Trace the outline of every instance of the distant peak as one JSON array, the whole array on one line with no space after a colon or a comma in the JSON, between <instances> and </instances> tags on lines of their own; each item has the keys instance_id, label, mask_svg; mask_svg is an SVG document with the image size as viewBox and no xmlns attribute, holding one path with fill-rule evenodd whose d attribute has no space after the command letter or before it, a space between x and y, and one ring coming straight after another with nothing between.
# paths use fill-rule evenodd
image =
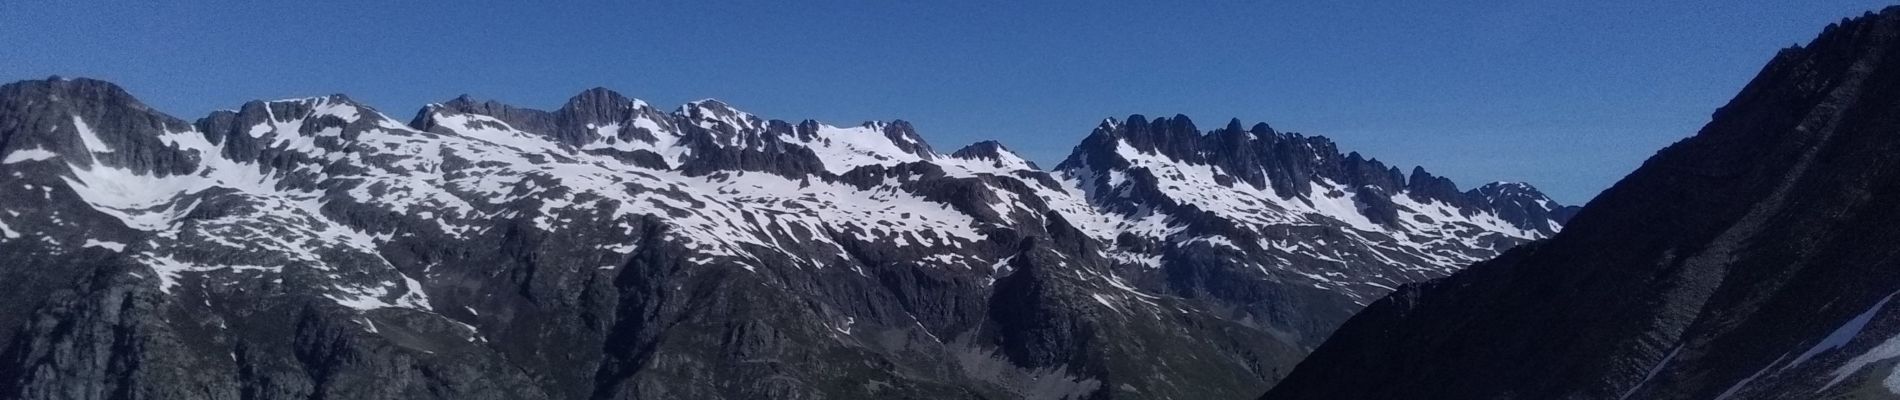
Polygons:
<instances>
[{"instance_id":1,"label":"distant peak","mask_svg":"<svg viewBox=\"0 0 1900 400\"><path fill-rule=\"evenodd\" d=\"M689 101L681 107L701 108L715 110L731 110L730 104L715 98L704 98L699 100Z\"/></svg>"},{"instance_id":2,"label":"distant peak","mask_svg":"<svg viewBox=\"0 0 1900 400\"><path fill-rule=\"evenodd\" d=\"M709 117L714 116L727 116L750 115L732 107L727 103L717 99L711 98L706 98L685 103L678 108L677 112L687 115L702 114Z\"/></svg>"},{"instance_id":3,"label":"distant peak","mask_svg":"<svg viewBox=\"0 0 1900 400\"><path fill-rule=\"evenodd\" d=\"M561 109L573 111L585 109L595 114L604 114L622 110L647 107L645 102L625 96L615 91L602 87L593 87L573 96Z\"/></svg>"},{"instance_id":4,"label":"distant peak","mask_svg":"<svg viewBox=\"0 0 1900 400\"><path fill-rule=\"evenodd\" d=\"M1243 132L1247 131L1244 128L1241 120L1237 118L1231 118L1224 130L1231 132Z\"/></svg>"},{"instance_id":5,"label":"distant peak","mask_svg":"<svg viewBox=\"0 0 1900 400\"><path fill-rule=\"evenodd\" d=\"M992 140L986 140L970 144L952 153L950 157L969 160L979 160L992 162L995 166L1016 169L1040 169L1034 163L1027 160L1015 153L999 142Z\"/></svg>"},{"instance_id":6,"label":"distant peak","mask_svg":"<svg viewBox=\"0 0 1900 400\"><path fill-rule=\"evenodd\" d=\"M1251 132L1257 135L1277 135L1278 133L1269 124L1262 122L1254 124L1250 129Z\"/></svg>"},{"instance_id":7,"label":"distant peak","mask_svg":"<svg viewBox=\"0 0 1900 400\"><path fill-rule=\"evenodd\" d=\"M973 143L962 148L952 153L952 157L963 158L981 158L994 159L1009 151L1006 147L999 142L992 140L986 140Z\"/></svg>"},{"instance_id":8,"label":"distant peak","mask_svg":"<svg viewBox=\"0 0 1900 400\"><path fill-rule=\"evenodd\" d=\"M459 95L452 99L441 104L455 103L474 104L478 103L478 100L471 95L466 93Z\"/></svg>"},{"instance_id":9,"label":"distant peak","mask_svg":"<svg viewBox=\"0 0 1900 400\"><path fill-rule=\"evenodd\" d=\"M84 77L70 78L57 75L52 75L47 78L39 80L22 80L8 85L36 84L41 85L62 84L71 87L83 87L110 88L124 90L116 84L108 81L89 78Z\"/></svg>"},{"instance_id":10,"label":"distant peak","mask_svg":"<svg viewBox=\"0 0 1900 400\"><path fill-rule=\"evenodd\" d=\"M1151 119L1143 114L1131 114L1122 121L1112 117L1103 119L1095 128L1098 133L1103 132L1119 135L1126 134L1134 135L1187 136L1192 137L1239 133L1247 133L1257 137L1261 137L1279 135L1278 131L1265 122L1259 122L1248 125L1240 118L1232 118L1218 130L1201 131L1189 116L1182 114L1176 114L1170 117L1160 117Z\"/></svg>"},{"instance_id":11,"label":"distant peak","mask_svg":"<svg viewBox=\"0 0 1900 400\"><path fill-rule=\"evenodd\" d=\"M1202 134L1191 119L1187 116L1183 114L1176 114L1173 118L1167 119L1167 132L1175 134L1185 134L1198 135ZM1157 120L1155 125L1160 125L1161 120Z\"/></svg>"},{"instance_id":12,"label":"distant peak","mask_svg":"<svg viewBox=\"0 0 1900 400\"><path fill-rule=\"evenodd\" d=\"M751 114L737 109L718 99L708 98L686 103L680 106L674 113L693 121L696 125L706 128L711 129L718 125L726 125L737 130L751 130L764 129L766 122L762 119Z\"/></svg>"},{"instance_id":13,"label":"distant peak","mask_svg":"<svg viewBox=\"0 0 1900 400\"><path fill-rule=\"evenodd\" d=\"M910 123L904 120L898 119L888 123L878 122L876 129L882 131L886 138L901 150L914 154L922 155L928 158L933 151L926 141L918 134Z\"/></svg>"},{"instance_id":14,"label":"distant peak","mask_svg":"<svg viewBox=\"0 0 1900 400\"><path fill-rule=\"evenodd\" d=\"M1480 189L1492 188L1499 189L1509 189L1530 190L1534 191L1538 189L1527 183L1511 181L1495 181L1482 185Z\"/></svg>"},{"instance_id":15,"label":"distant peak","mask_svg":"<svg viewBox=\"0 0 1900 400\"><path fill-rule=\"evenodd\" d=\"M1495 181L1480 186L1469 191L1474 195L1490 199L1496 199L1516 197L1538 200L1549 200L1548 196L1532 185L1523 182L1501 181Z\"/></svg>"},{"instance_id":16,"label":"distant peak","mask_svg":"<svg viewBox=\"0 0 1900 400\"><path fill-rule=\"evenodd\" d=\"M0 95L17 95L29 93L38 93L51 97L53 101L78 100L93 100L126 105L141 110L151 110L117 84L106 81L81 77L69 78L55 75L43 80L25 80L0 86Z\"/></svg>"}]
</instances>

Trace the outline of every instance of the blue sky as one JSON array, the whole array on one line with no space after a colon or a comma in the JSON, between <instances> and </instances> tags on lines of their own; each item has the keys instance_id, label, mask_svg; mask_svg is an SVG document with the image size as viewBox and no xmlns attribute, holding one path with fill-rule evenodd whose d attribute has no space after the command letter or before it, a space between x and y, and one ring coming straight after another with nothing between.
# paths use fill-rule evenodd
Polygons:
<instances>
[{"instance_id":1,"label":"blue sky","mask_svg":"<svg viewBox=\"0 0 1900 400\"><path fill-rule=\"evenodd\" d=\"M711 96L770 118L846 123L906 118L941 151L992 138L1044 164L1059 160L1104 116L1187 114L1206 128L1233 118L1336 139L1344 147L1405 167L1418 164L1470 186L1492 180L1528 181L1566 202L1585 202L1661 147L1693 133L1780 48L1808 41L1827 23L1881 7L1885 2L1847 0L1605 1L1208 1L1204 2L816 1L580 2L546 5L530 2L237 2L80 4L76 2L0 1L0 79L11 81L58 74L115 80L156 108L187 119L249 100L346 93L404 121L422 105L464 93L530 107L553 108L580 90L601 85L664 107Z\"/></svg>"}]
</instances>

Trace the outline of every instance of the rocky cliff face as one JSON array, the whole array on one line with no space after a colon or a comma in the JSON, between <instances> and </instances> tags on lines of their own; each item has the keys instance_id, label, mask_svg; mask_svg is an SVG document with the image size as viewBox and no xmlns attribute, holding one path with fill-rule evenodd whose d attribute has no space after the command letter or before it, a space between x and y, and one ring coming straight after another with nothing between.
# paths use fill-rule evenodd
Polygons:
<instances>
[{"instance_id":1,"label":"rocky cliff face","mask_svg":"<svg viewBox=\"0 0 1900 400\"><path fill-rule=\"evenodd\" d=\"M552 112L460 98L427 106L405 125L343 96L254 102L189 123L151 110L114 85L100 81L51 79L0 86L0 359L0 397L35 399L180 398L235 399L1082 398L1229 398L1262 392L1350 313L1394 286L1447 274L1467 263L1557 231L1568 214L1526 185L1461 192L1451 182L1417 170L1412 176L1354 154L1341 156L1327 140L1265 129L1199 131L1185 118L1105 122L1061 167L1045 171L993 141L939 154L904 121L847 126L763 119L710 99L665 112L605 89L588 90Z\"/></svg>"},{"instance_id":2,"label":"rocky cliff face","mask_svg":"<svg viewBox=\"0 0 1900 400\"><path fill-rule=\"evenodd\" d=\"M1267 399L1398 398L1437 399L1547 398L1553 399L1732 398L1892 398L1900 395L1900 320L1889 302L1900 286L1896 250L1887 242L1899 234L1900 152L1900 7L1831 25L1808 46L1784 50L1698 134L1660 151L1637 171L1585 207L1562 233L1545 243L1523 247L1440 280L1406 286L1358 314L1267 395Z\"/></svg>"}]
</instances>

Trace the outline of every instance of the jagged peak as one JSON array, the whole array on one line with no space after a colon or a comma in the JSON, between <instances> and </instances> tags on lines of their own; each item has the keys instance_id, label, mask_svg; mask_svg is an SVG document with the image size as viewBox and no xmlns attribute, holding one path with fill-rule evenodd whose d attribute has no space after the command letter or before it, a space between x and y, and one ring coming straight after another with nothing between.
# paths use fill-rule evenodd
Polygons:
<instances>
[{"instance_id":1,"label":"jagged peak","mask_svg":"<svg viewBox=\"0 0 1900 400\"><path fill-rule=\"evenodd\" d=\"M357 101L344 94L337 93L328 95L303 97L285 98L273 100L261 100L255 101L266 104L298 104L316 107L321 106L346 106L372 110L375 108Z\"/></svg>"},{"instance_id":2,"label":"jagged peak","mask_svg":"<svg viewBox=\"0 0 1900 400\"><path fill-rule=\"evenodd\" d=\"M884 133L885 137L900 149L929 159L934 157L934 151L925 139L915 131L914 127L907 121L897 119L882 125L879 129Z\"/></svg>"},{"instance_id":3,"label":"jagged peak","mask_svg":"<svg viewBox=\"0 0 1900 400\"><path fill-rule=\"evenodd\" d=\"M1491 202L1506 199L1519 198L1539 202L1554 202L1551 198L1532 185L1524 182L1504 181L1494 181L1469 190L1467 195Z\"/></svg>"},{"instance_id":4,"label":"jagged peak","mask_svg":"<svg viewBox=\"0 0 1900 400\"><path fill-rule=\"evenodd\" d=\"M1341 151L1332 140L1324 136L1309 136L1291 132L1280 132L1265 123L1248 124L1237 118L1231 118L1222 127L1212 131L1189 130L1193 123L1183 116L1150 119L1142 114L1132 114L1123 124L1107 118L1056 168L1060 170L1124 168L1130 166L1128 150L1157 155L1184 165L1217 165L1219 172L1259 188L1269 187L1281 197L1308 197L1308 182L1329 181L1355 188L1377 188L1378 193L1407 196L1419 202L1443 204L1471 212L1481 212L1491 201L1486 197L1464 191L1450 178L1435 175L1421 166L1412 167L1409 175L1398 167L1356 151ZM1493 186L1492 190L1509 190L1535 197L1533 203L1554 208L1561 207L1540 192L1527 186ZM1522 223L1526 229L1542 230L1545 224L1541 220Z\"/></svg>"},{"instance_id":5,"label":"jagged peak","mask_svg":"<svg viewBox=\"0 0 1900 400\"><path fill-rule=\"evenodd\" d=\"M244 103L238 110L230 111L237 119L247 123L256 124L268 122L273 124L283 122L317 118L328 116L340 119L347 125L364 118L370 118L374 121L388 119L374 108L358 102L344 94L330 94L332 95L266 100L255 100Z\"/></svg>"},{"instance_id":6,"label":"jagged peak","mask_svg":"<svg viewBox=\"0 0 1900 400\"><path fill-rule=\"evenodd\" d=\"M760 130L765 127L767 121L750 113L737 109L718 99L706 98L685 103L675 110L675 114L703 128L714 129L722 125L727 126L736 131Z\"/></svg>"},{"instance_id":7,"label":"jagged peak","mask_svg":"<svg viewBox=\"0 0 1900 400\"><path fill-rule=\"evenodd\" d=\"M270 147L293 146L293 140L330 136L337 137L344 141L353 141L365 134L383 129L410 129L406 125L392 119L370 106L361 103L342 93L322 96L248 101L235 110L215 111L195 122L194 126L213 144L229 146L235 151ZM239 157L250 157L255 155L245 154ZM239 156L235 153L226 156Z\"/></svg>"},{"instance_id":8,"label":"jagged peak","mask_svg":"<svg viewBox=\"0 0 1900 400\"><path fill-rule=\"evenodd\" d=\"M1475 212L1487 203L1484 198L1466 193L1451 179L1433 174L1421 166L1412 168L1409 175L1398 167L1356 151L1341 151L1329 137L1278 131L1263 122L1250 125L1237 118L1231 118L1219 128L1203 132L1195 127L1192 120L1183 115L1153 119L1141 114L1131 114L1125 123L1117 124L1104 120L1058 168L1064 170L1084 167L1098 169L1127 167L1128 150L1151 154L1186 165L1216 165L1221 173L1262 189L1270 185L1281 197L1307 197L1307 181L1329 181L1355 188L1373 187L1389 195L1406 195L1419 202L1438 203Z\"/></svg>"},{"instance_id":9,"label":"jagged peak","mask_svg":"<svg viewBox=\"0 0 1900 400\"><path fill-rule=\"evenodd\" d=\"M534 108L517 106L491 99L481 99L469 94L461 94L447 101L425 105L424 109L437 108L488 115L494 117L504 117L500 114L521 113L556 115L564 113L579 116L593 115L612 116L621 116L631 114L643 114L653 110L652 106L644 100L626 96L616 91L603 87L594 87L580 92L570 97L561 106L551 111ZM608 122L606 121L580 121L584 122Z\"/></svg>"},{"instance_id":10,"label":"jagged peak","mask_svg":"<svg viewBox=\"0 0 1900 400\"><path fill-rule=\"evenodd\" d=\"M470 94L465 93L457 96L449 100L440 102L425 104L422 111L427 112L433 109L443 109L461 111L469 111L483 109L497 109L512 108L514 107L494 100L485 100L479 99Z\"/></svg>"},{"instance_id":11,"label":"jagged peak","mask_svg":"<svg viewBox=\"0 0 1900 400\"><path fill-rule=\"evenodd\" d=\"M1244 131L1242 122L1239 118L1235 117L1236 118L1230 118L1230 121L1224 129L1231 131Z\"/></svg>"},{"instance_id":12,"label":"jagged peak","mask_svg":"<svg viewBox=\"0 0 1900 400\"><path fill-rule=\"evenodd\" d=\"M984 159L995 160L1005 156L1017 156L1001 143L994 140L984 140L967 145L955 151L951 155L952 157L969 159Z\"/></svg>"},{"instance_id":13,"label":"jagged peak","mask_svg":"<svg viewBox=\"0 0 1900 400\"><path fill-rule=\"evenodd\" d=\"M440 112L474 114L489 117L502 122L512 128L549 137L561 143L574 146L587 146L599 143L623 143L628 141L657 142L674 130L673 118L653 108L649 103L603 87L595 87L582 91L571 97L560 107L550 111L515 106L492 100L483 101L468 95L462 95L451 100L426 106L409 125L414 129L427 130L436 126L431 120Z\"/></svg>"},{"instance_id":14,"label":"jagged peak","mask_svg":"<svg viewBox=\"0 0 1900 400\"><path fill-rule=\"evenodd\" d=\"M1058 169L1071 168L1082 164L1081 158L1093 153L1103 157L1118 158L1117 149L1125 144L1137 152L1156 154L1191 164L1204 164L1219 159L1251 158L1239 148L1254 146L1247 143L1258 141L1305 140L1295 135L1281 136L1265 123L1256 123L1250 128L1238 118L1232 118L1220 129L1201 131L1189 116L1178 114L1169 117L1151 118L1143 114L1130 114L1124 119L1104 118L1065 161L1058 165ZM1100 166L1114 165L1119 163L1105 160ZM1257 184L1260 179L1249 179Z\"/></svg>"},{"instance_id":15,"label":"jagged peak","mask_svg":"<svg viewBox=\"0 0 1900 400\"><path fill-rule=\"evenodd\" d=\"M1265 123L1256 123L1249 127L1240 119L1232 118L1221 128L1203 131L1198 128L1190 117L1180 113L1170 117L1150 118L1142 114L1131 114L1122 121L1112 117L1102 119L1077 150L1082 151L1084 147L1113 147L1125 144L1140 152L1161 154L1187 162L1201 163L1213 153L1232 151L1231 147L1259 140L1279 141L1284 140L1305 140L1296 134L1281 135ZM1316 137L1319 142L1329 143L1322 137Z\"/></svg>"},{"instance_id":16,"label":"jagged peak","mask_svg":"<svg viewBox=\"0 0 1900 400\"><path fill-rule=\"evenodd\" d=\"M493 117L516 129L546 135L566 144L589 150L644 150L660 153L671 165L680 165L689 154L701 154L708 149L687 149L696 146L709 146L722 148L764 146L754 150L779 151L769 142L784 142L809 148L821 154L864 156L871 160L930 160L938 156L906 120L870 121L840 127L809 119L796 124L778 120L768 120L736 108L721 100L709 98L683 103L671 113L659 112L643 101L627 97L606 88L591 88L573 97L560 109L550 112L514 107L492 102L477 104L473 98L454 100L426 108L411 126L425 130L433 126L431 114L438 108ZM677 129L681 127L697 127L697 132ZM827 160L843 166L851 161Z\"/></svg>"},{"instance_id":17,"label":"jagged peak","mask_svg":"<svg viewBox=\"0 0 1900 400\"><path fill-rule=\"evenodd\" d=\"M1156 117L1151 119L1142 114L1134 114L1129 116L1126 123L1119 130L1129 135L1174 136L1200 136L1205 134L1199 130L1188 116L1181 114L1177 114L1172 117Z\"/></svg>"},{"instance_id":18,"label":"jagged peak","mask_svg":"<svg viewBox=\"0 0 1900 400\"><path fill-rule=\"evenodd\" d=\"M1278 135L1279 133L1267 123L1263 122L1258 122L1251 127L1249 131L1258 136L1263 136Z\"/></svg>"},{"instance_id":19,"label":"jagged peak","mask_svg":"<svg viewBox=\"0 0 1900 400\"><path fill-rule=\"evenodd\" d=\"M189 123L153 110L121 87L108 81L86 78L69 78L55 76L40 80L24 80L0 86L0 113L25 112L44 112L48 114L27 117L40 118L58 128L23 130L16 127L0 128L0 151L13 161L62 159L73 164L92 166L100 162L141 174L155 171L159 175L189 172L188 163L152 159L163 158L165 137L189 132L193 129ZM17 106L23 103L30 106L23 109Z\"/></svg>"},{"instance_id":20,"label":"jagged peak","mask_svg":"<svg viewBox=\"0 0 1900 400\"><path fill-rule=\"evenodd\" d=\"M627 97L611 89L600 86L596 86L585 90L573 96L574 98L595 97L625 98Z\"/></svg>"},{"instance_id":21,"label":"jagged peak","mask_svg":"<svg viewBox=\"0 0 1900 400\"><path fill-rule=\"evenodd\" d=\"M1496 190L1520 190L1525 191L1536 192L1539 190L1529 183L1517 181L1493 181L1480 186L1473 190L1483 190L1487 191Z\"/></svg>"},{"instance_id":22,"label":"jagged peak","mask_svg":"<svg viewBox=\"0 0 1900 400\"><path fill-rule=\"evenodd\" d=\"M485 100L478 98L471 94L462 93L449 100L441 102L426 104L425 107L430 106L452 107L465 106L486 106L513 107L513 106L490 99Z\"/></svg>"},{"instance_id":23,"label":"jagged peak","mask_svg":"<svg viewBox=\"0 0 1900 400\"><path fill-rule=\"evenodd\" d=\"M1413 198L1422 201L1428 200L1445 202L1456 205L1464 205L1463 191L1459 190L1455 182L1448 178L1434 175L1421 166L1414 166L1407 178L1406 189Z\"/></svg>"},{"instance_id":24,"label":"jagged peak","mask_svg":"<svg viewBox=\"0 0 1900 400\"><path fill-rule=\"evenodd\" d=\"M967 145L951 153L950 157L965 160L988 162L991 167L1009 170L1041 170L1035 163L1026 159L1009 149L1001 143L993 140L984 140Z\"/></svg>"},{"instance_id":25,"label":"jagged peak","mask_svg":"<svg viewBox=\"0 0 1900 400\"><path fill-rule=\"evenodd\" d=\"M917 133L909 122L900 119L887 122L877 121L867 121L854 126L845 127L835 126L815 120L807 119L797 124L796 132L800 132L798 141L806 141L815 139L819 142L807 142L802 145L825 154L821 148L850 148L854 152L875 157L895 158L899 159L912 157L923 160L932 160L938 156L927 142ZM829 163L841 160L825 160Z\"/></svg>"},{"instance_id":26,"label":"jagged peak","mask_svg":"<svg viewBox=\"0 0 1900 400\"><path fill-rule=\"evenodd\" d=\"M676 112L685 113L696 110L704 110L708 112L733 115L751 116L751 114L734 108L730 104L715 98L704 98L698 100L690 101L683 104L678 108Z\"/></svg>"},{"instance_id":27,"label":"jagged peak","mask_svg":"<svg viewBox=\"0 0 1900 400\"><path fill-rule=\"evenodd\" d=\"M1225 132L1247 133L1257 137L1281 136L1283 134L1264 122L1257 122L1249 126L1240 118L1231 118L1222 128L1203 131L1198 128L1189 115L1177 114L1171 117L1160 117L1150 118L1142 114L1131 114L1124 121L1111 117L1105 118L1095 127L1095 132L1116 135L1125 135L1137 131L1161 135L1174 135L1195 137L1219 135ZM1287 137L1302 137L1297 134L1286 134ZM1324 138L1322 135L1314 138Z\"/></svg>"},{"instance_id":28,"label":"jagged peak","mask_svg":"<svg viewBox=\"0 0 1900 400\"><path fill-rule=\"evenodd\" d=\"M1191 118L1183 114L1176 114L1174 117L1167 119L1173 132L1183 132L1181 133L1192 132L1197 133L1201 132L1195 125ZM1154 123L1159 124L1161 119L1157 119Z\"/></svg>"}]
</instances>

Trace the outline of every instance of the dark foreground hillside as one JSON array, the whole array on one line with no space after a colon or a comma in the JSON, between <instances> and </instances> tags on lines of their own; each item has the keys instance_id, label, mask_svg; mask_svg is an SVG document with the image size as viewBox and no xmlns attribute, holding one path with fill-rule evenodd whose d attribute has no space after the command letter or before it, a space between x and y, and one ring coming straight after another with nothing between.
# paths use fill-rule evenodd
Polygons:
<instances>
[{"instance_id":1,"label":"dark foreground hillside","mask_svg":"<svg viewBox=\"0 0 1900 400\"><path fill-rule=\"evenodd\" d=\"M1697 135L1666 148L1582 210L1563 233L1544 243L1522 247L1444 279L1404 287L1356 315L1264 399L1867 399L1900 397L1900 308L1889 303L1900 290L1900 124L1900 7L1831 25L1809 45L1783 51Z\"/></svg>"}]
</instances>

